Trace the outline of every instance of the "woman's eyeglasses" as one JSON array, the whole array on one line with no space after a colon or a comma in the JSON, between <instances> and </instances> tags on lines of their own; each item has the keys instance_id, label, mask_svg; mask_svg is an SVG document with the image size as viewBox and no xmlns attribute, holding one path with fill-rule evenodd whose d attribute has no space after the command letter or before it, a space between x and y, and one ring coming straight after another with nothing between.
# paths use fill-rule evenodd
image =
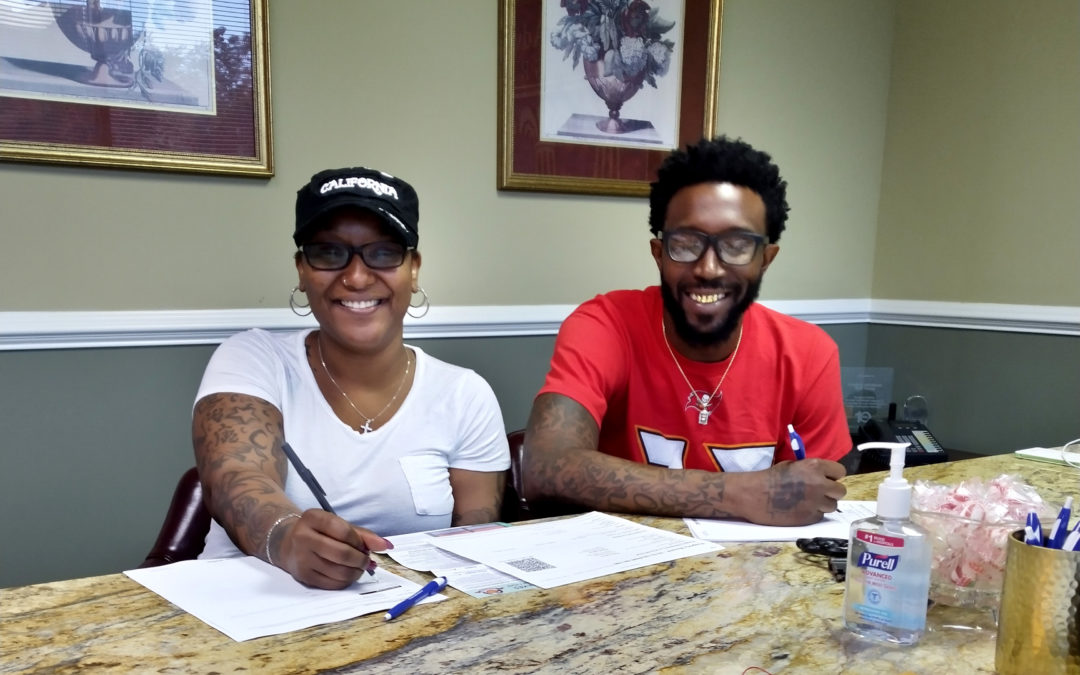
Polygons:
<instances>
[{"instance_id":1,"label":"woman's eyeglasses","mask_svg":"<svg viewBox=\"0 0 1080 675\"><path fill-rule=\"evenodd\" d=\"M741 266L750 263L766 240L765 236L743 231L732 231L714 235L708 235L700 231L689 229L679 229L663 232L662 239L665 252L671 260L681 263L696 263L705 253L708 248L712 247L722 262L734 266Z\"/></svg>"},{"instance_id":2,"label":"woman's eyeglasses","mask_svg":"<svg viewBox=\"0 0 1080 675\"><path fill-rule=\"evenodd\" d=\"M390 269L398 267L404 262L408 249L399 242L387 240L373 242L359 246L352 246L335 242L318 242L302 244L301 250L306 261L312 268L320 270L340 270L346 268L351 262L353 255L358 255L364 264L371 269Z\"/></svg>"}]
</instances>

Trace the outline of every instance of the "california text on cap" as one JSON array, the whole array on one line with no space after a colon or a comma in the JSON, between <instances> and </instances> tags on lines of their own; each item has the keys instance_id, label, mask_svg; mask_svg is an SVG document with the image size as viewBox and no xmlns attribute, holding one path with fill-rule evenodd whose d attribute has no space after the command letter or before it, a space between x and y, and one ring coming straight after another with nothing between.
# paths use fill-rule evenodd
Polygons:
<instances>
[{"instance_id":1,"label":"california text on cap","mask_svg":"<svg viewBox=\"0 0 1080 675\"><path fill-rule=\"evenodd\" d=\"M386 173L365 167L356 167L322 171L314 175L309 182L298 191L296 203L296 224L293 237L297 247L307 240L319 224L321 217L336 208L350 205L370 210L380 216L393 230L401 235L408 247L415 248L418 242L418 232L419 206L417 193L406 181Z\"/></svg>"}]
</instances>

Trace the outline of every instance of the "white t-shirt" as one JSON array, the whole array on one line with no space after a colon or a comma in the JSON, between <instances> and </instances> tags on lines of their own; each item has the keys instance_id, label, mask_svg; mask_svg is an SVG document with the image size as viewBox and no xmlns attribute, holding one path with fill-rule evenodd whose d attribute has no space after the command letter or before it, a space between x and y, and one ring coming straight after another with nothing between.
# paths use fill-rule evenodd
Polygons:
<instances>
[{"instance_id":1,"label":"white t-shirt","mask_svg":"<svg viewBox=\"0 0 1080 675\"><path fill-rule=\"evenodd\" d=\"M416 366L413 384L397 412L381 427L362 435L341 421L321 393L306 357L304 341L310 330L278 335L257 328L231 336L219 346L208 363L195 402L209 394L228 392L250 395L266 400L283 412L285 438L323 488L331 505L340 517L383 536L450 527L453 504L448 468L489 472L506 470L509 466L508 445L499 405L488 383L474 371L445 363L414 347ZM232 542L223 528L214 520L200 558L217 558L243 555ZM290 464L285 487L286 495L302 510L320 507L315 497Z\"/></svg>"}]
</instances>

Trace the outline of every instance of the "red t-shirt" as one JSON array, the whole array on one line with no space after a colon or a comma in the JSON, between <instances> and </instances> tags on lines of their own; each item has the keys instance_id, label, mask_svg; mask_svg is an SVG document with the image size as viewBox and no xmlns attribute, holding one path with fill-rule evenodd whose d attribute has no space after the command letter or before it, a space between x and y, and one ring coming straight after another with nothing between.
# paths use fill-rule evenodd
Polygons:
<instances>
[{"instance_id":1,"label":"red t-shirt","mask_svg":"<svg viewBox=\"0 0 1080 675\"><path fill-rule=\"evenodd\" d=\"M776 461L795 459L788 441L787 424L792 424L805 443L807 456L838 460L852 448L842 401L838 348L821 328L755 304L744 314L742 343L713 405L706 425L699 424L699 411L692 401L690 389L674 363L662 336L662 302L658 286L640 290L613 291L585 302L564 321L558 335L549 373L540 392L566 395L587 409L600 426L599 450L610 455L659 466L720 471L748 471L766 468ZM674 353L698 395L710 394L728 366L728 360L712 363L692 361Z\"/></svg>"}]
</instances>

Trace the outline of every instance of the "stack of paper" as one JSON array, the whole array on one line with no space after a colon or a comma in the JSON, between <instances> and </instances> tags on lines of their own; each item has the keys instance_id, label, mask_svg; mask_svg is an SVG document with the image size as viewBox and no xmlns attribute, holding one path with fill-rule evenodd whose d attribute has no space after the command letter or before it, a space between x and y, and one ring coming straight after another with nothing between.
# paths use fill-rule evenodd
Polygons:
<instances>
[{"instance_id":1,"label":"stack of paper","mask_svg":"<svg viewBox=\"0 0 1080 675\"><path fill-rule=\"evenodd\" d=\"M446 577L451 586L474 597L480 598L534 589L533 585L484 565L441 549L434 544L444 538L466 535L474 532L510 527L504 523L492 523L484 525L465 526L387 537L395 547L385 553L398 563L410 569Z\"/></svg>"},{"instance_id":2,"label":"stack of paper","mask_svg":"<svg viewBox=\"0 0 1080 675\"><path fill-rule=\"evenodd\" d=\"M597 512L592 512L577 517L442 538L432 542L439 548L483 564L539 587L550 588L689 556L721 550L717 544L638 524L625 519Z\"/></svg>"},{"instance_id":3,"label":"stack of paper","mask_svg":"<svg viewBox=\"0 0 1080 675\"><path fill-rule=\"evenodd\" d=\"M1039 447L1018 450L1014 453L1017 457L1037 461L1066 465L1068 464L1064 458L1062 449L1058 448L1050 449ZM1080 465L1080 448L1076 449L1076 461Z\"/></svg>"},{"instance_id":4,"label":"stack of paper","mask_svg":"<svg viewBox=\"0 0 1080 675\"><path fill-rule=\"evenodd\" d=\"M184 561L157 567L136 569L124 572L130 578L235 640L240 641L292 631L389 609L419 589L420 585L379 568L373 577L367 576L345 589L334 591L311 588L298 583L286 572L253 557ZM444 595L434 595L420 602L444 601Z\"/></svg>"}]
</instances>

